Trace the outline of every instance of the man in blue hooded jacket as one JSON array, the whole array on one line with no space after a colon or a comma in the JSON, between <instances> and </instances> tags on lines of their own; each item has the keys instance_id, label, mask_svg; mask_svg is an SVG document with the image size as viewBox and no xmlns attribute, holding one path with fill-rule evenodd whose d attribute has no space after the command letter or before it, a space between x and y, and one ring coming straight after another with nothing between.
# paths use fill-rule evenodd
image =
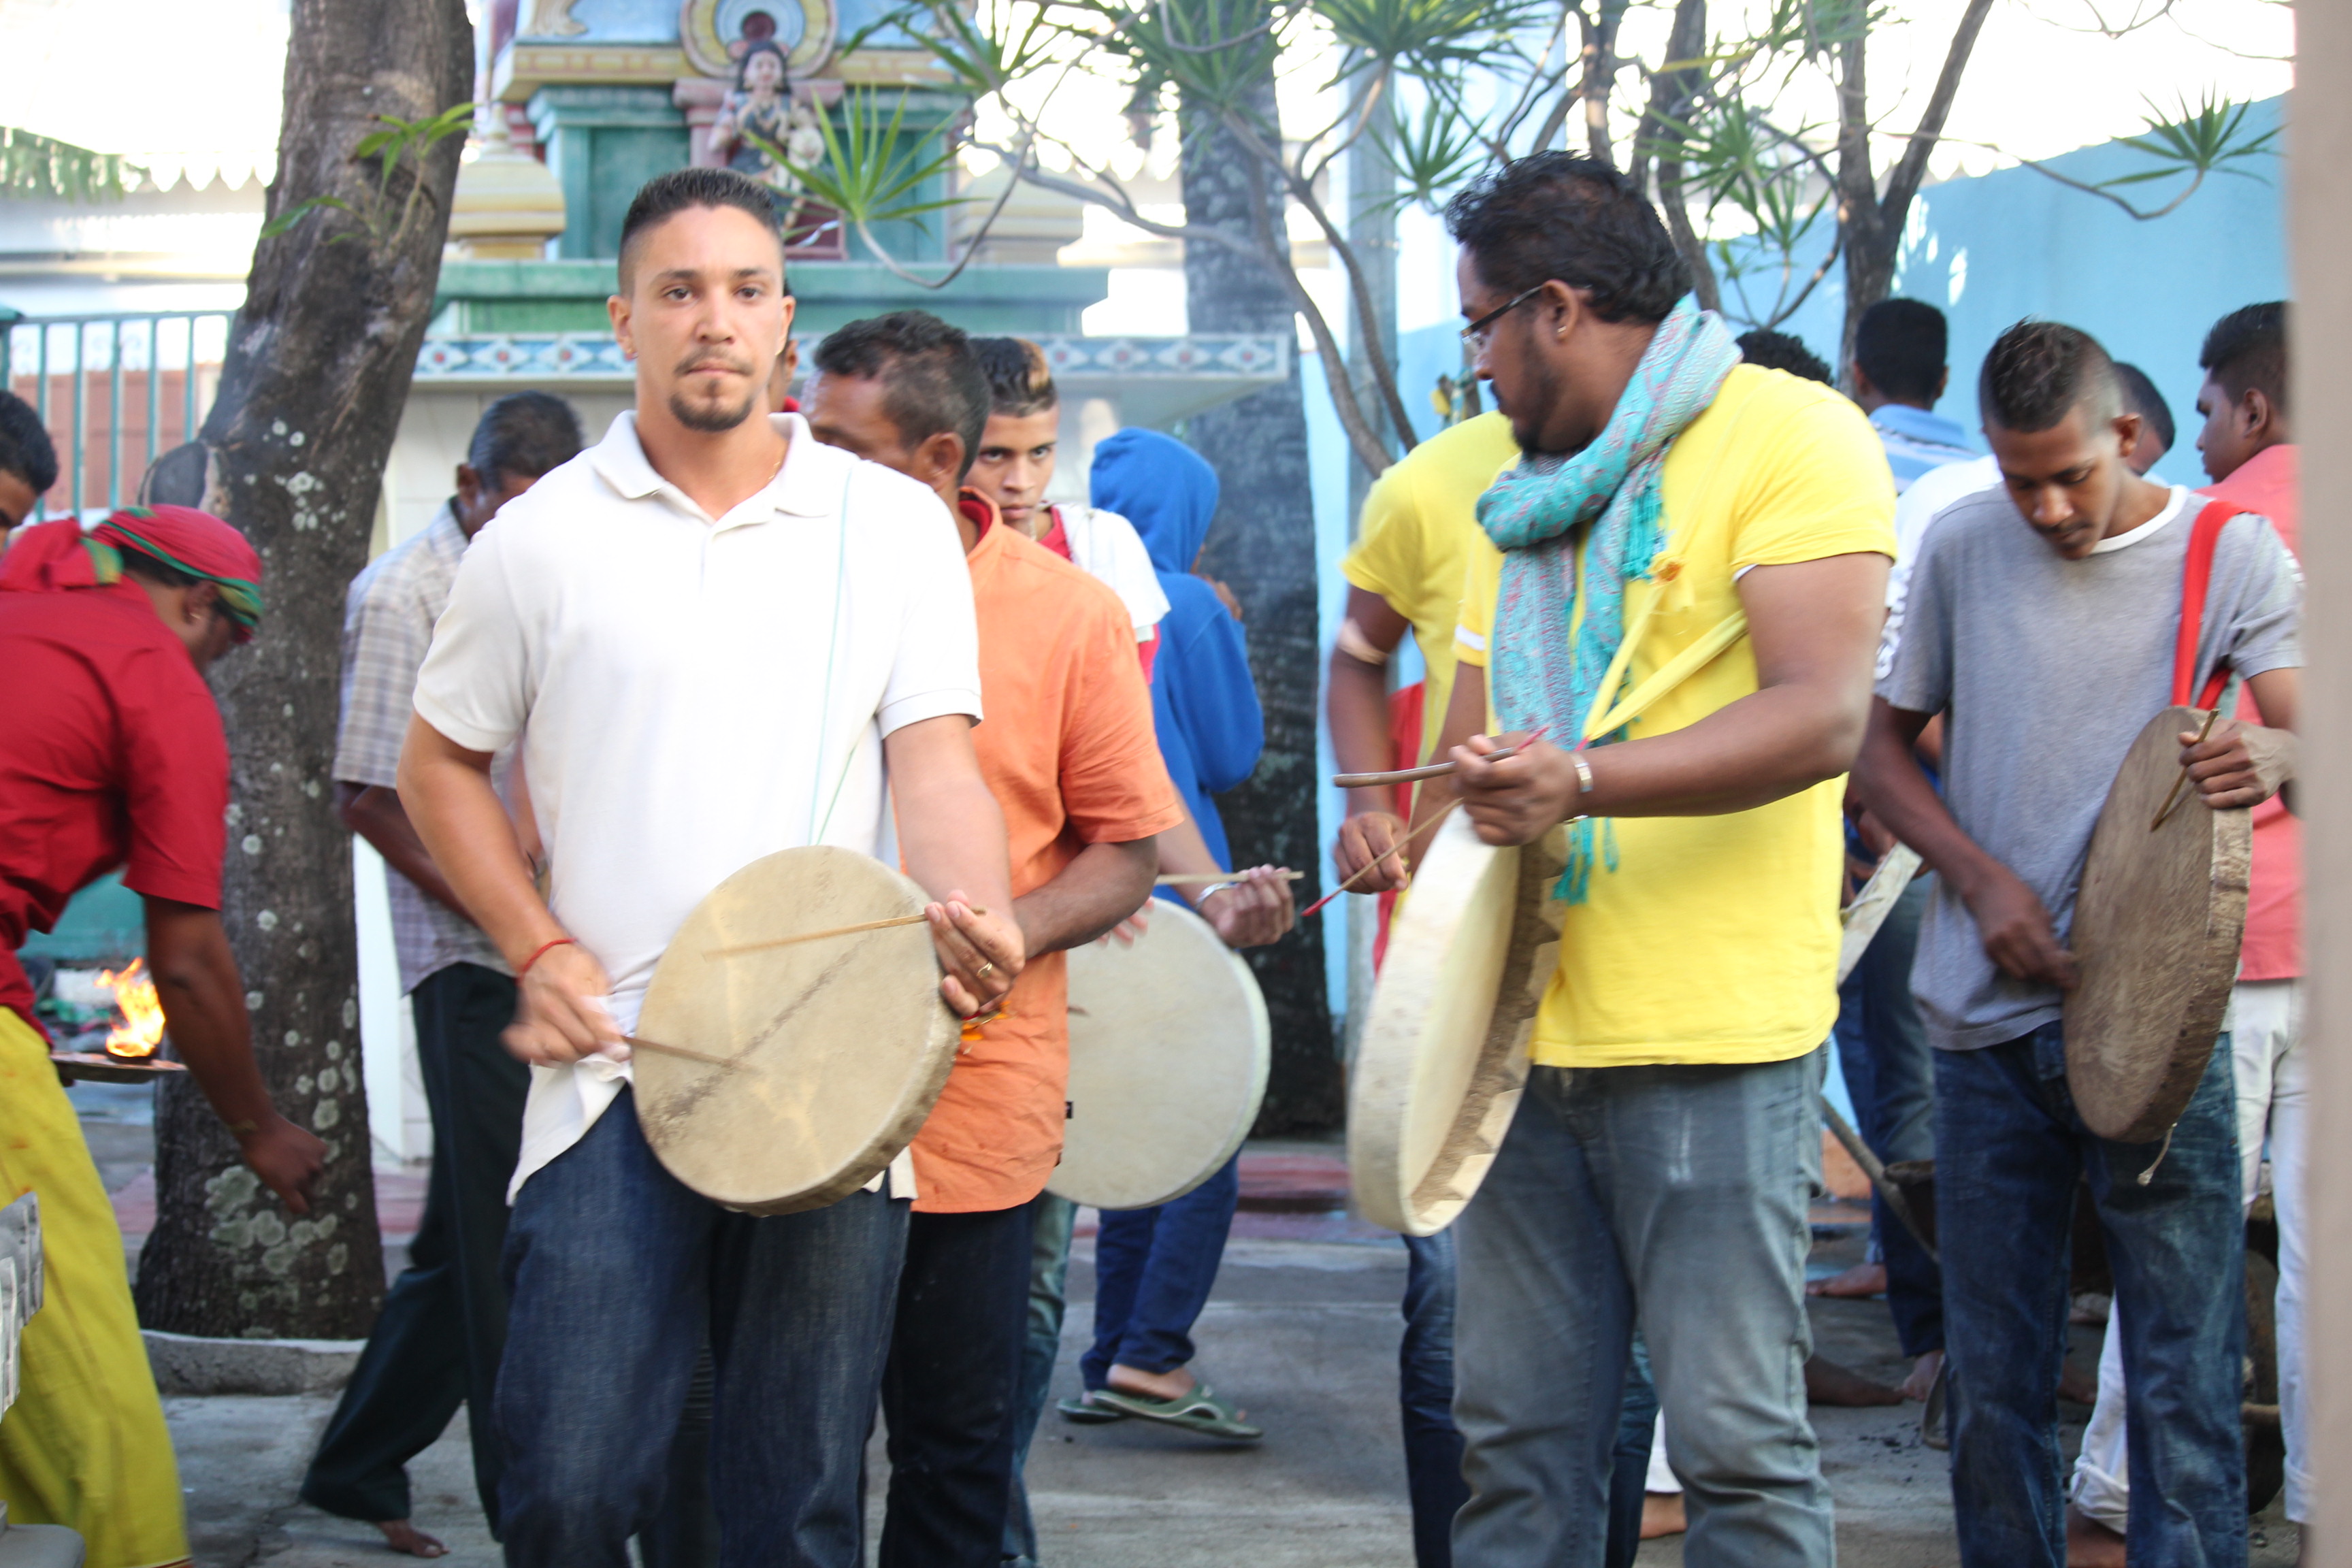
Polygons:
<instances>
[{"instance_id":1,"label":"man in blue hooded jacket","mask_svg":"<svg viewBox=\"0 0 2352 1568\"><path fill-rule=\"evenodd\" d=\"M1230 847L1212 795L1241 784L1255 769L1264 742L1263 719L1239 624L1210 583L1190 573L1218 505L1219 483L1209 464L1180 442L1156 432L1129 428L1097 447L1091 472L1091 502L1129 518L1143 540L1169 603L1151 681L1155 720L1161 753L1191 814L1190 823L1160 837L1163 871L1230 873ZM1139 1416L1226 1439L1255 1439L1261 1433L1190 1370L1192 1326L1213 1285L1238 1195L1237 1158L1186 1196L1157 1208L1105 1213L1097 1237L1096 1339L1080 1365L1087 1394L1062 1406L1075 1419ZM1189 900L1234 947L1272 942L1293 923L1287 884L1273 868L1259 868L1238 879L1195 889L1162 888L1160 896Z\"/></svg>"}]
</instances>

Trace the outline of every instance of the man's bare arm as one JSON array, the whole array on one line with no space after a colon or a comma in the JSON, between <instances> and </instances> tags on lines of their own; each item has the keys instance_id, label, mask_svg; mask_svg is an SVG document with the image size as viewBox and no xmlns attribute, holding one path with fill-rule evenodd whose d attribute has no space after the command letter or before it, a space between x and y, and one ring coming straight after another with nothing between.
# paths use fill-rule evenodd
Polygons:
<instances>
[{"instance_id":1,"label":"man's bare arm","mask_svg":"<svg viewBox=\"0 0 2352 1568\"><path fill-rule=\"evenodd\" d=\"M412 717L398 770L400 796L426 853L442 868L461 905L520 973L520 1016L504 1037L510 1052L526 1061L555 1067L600 1052L623 1060L628 1053L603 1001L613 987L598 959L572 941L539 895L517 841L511 820L490 781L491 753L463 748L419 717Z\"/></svg>"},{"instance_id":2,"label":"man's bare arm","mask_svg":"<svg viewBox=\"0 0 2352 1568\"><path fill-rule=\"evenodd\" d=\"M1160 865L1169 873L1226 879L1225 886L1210 883L1181 886L1177 889L1228 945L1236 949L1269 945L1286 934L1297 923L1296 904L1286 868L1266 865L1226 873L1208 847L1198 825L1188 810L1185 820L1158 836Z\"/></svg>"},{"instance_id":3,"label":"man's bare arm","mask_svg":"<svg viewBox=\"0 0 2352 1568\"><path fill-rule=\"evenodd\" d=\"M974 1016L996 1005L1024 966L1025 950L1010 892L1008 849L1002 812L978 768L966 716L951 713L899 727L883 742L903 858L909 875L938 901L930 907L932 936L943 967L942 994L964 1016Z\"/></svg>"},{"instance_id":4,"label":"man's bare arm","mask_svg":"<svg viewBox=\"0 0 2352 1568\"><path fill-rule=\"evenodd\" d=\"M243 1159L294 1214L305 1214L324 1162L324 1143L278 1114L252 1053L249 1023L241 978L219 914L211 910L151 896L144 898L147 958L174 1050L237 1141Z\"/></svg>"},{"instance_id":5,"label":"man's bare arm","mask_svg":"<svg viewBox=\"0 0 2352 1568\"><path fill-rule=\"evenodd\" d=\"M1960 827L1920 766L1916 744L1933 715L1892 707L1882 699L1874 699L1870 727L1854 770L1856 791L1871 814L1946 881L1969 908L1987 955L2013 978L2070 989L2078 978L2073 955L2057 941L2053 918L2035 892L2011 869L1979 845Z\"/></svg>"},{"instance_id":6,"label":"man's bare arm","mask_svg":"<svg viewBox=\"0 0 2352 1568\"><path fill-rule=\"evenodd\" d=\"M394 790L337 780L335 786L337 810L344 825L372 846L388 865L431 899L461 916L471 919L425 847Z\"/></svg>"},{"instance_id":7,"label":"man's bare arm","mask_svg":"<svg viewBox=\"0 0 2352 1568\"><path fill-rule=\"evenodd\" d=\"M1351 817L1343 824L1332 855L1338 878L1343 884L1402 839L1406 841L1402 851L1387 857L1349 886L1351 893L1374 894L1409 886L1412 867L1425 854L1440 816L1448 810L1457 795L1453 777L1446 775L1419 782L1413 792L1413 822L1408 830L1397 818L1394 831L1381 833L1381 819L1372 816ZM1446 758L1485 727L1487 720L1486 670L1481 667L1457 661L1453 687L1432 757Z\"/></svg>"},{"instance_id":8,"label":"man's bare arm","mask_svg":"<svg viewBox=\"0 0 2352 1568\"><path fill-rule=\"evenodd\" d=\"M1393 763L1389 694L1385 667L1367 662L1336 644L1328 664L1326 703L1336 763L1342 773L1387 772ZM1333 858L1342 879L1364 861L1390 848L1404 832L1395 788L1382 785L1348 791L1345 816L1333 847ZM1385 599L1366 590L1351 586L1346 614L1373 647L1391 655L1411 626Z\"/></svg>"},{"instance_id":9,"label":"man's bare arm","mask_svg":"<svg viewBox=\"0 0 2352 1568\"><path fill-rule=\"evenodd\" d=\"M2247 725L2234 719L2222 719L2200 743L2194 732L2182 733L2182 762L2205 805L2215 809L2255 805L2276 793L2290 811L2297 809L2293 783L2297 766L2300 669L2281 668L2252 678L2246 682L2263 721L2261 726Z\"/></svg>"},{"instance_id":10,"label":"man's bare arm","mask_svg":"<svg viewBox=\"0 0 2352 1568\"><path fill-rule=\"evenodd\" d=\"M1089 844L1049 882L1013 901L1027 954L1032 955L1066 950L1097 939L1133 913L1150 898L1159 862L1156 838Z\"/></svg>"},{"instance_id":11,"label":"man's bare arm","mask_svg":"<svg viewBox=\"0 0 2352 1568\"><path fill-rule=\"evenodd\" d=\"M1585 752L1594 787L1586 792L1568 752L1547 738L1500 763L1486 760L1504 742L1478 736L1456 750L1454 783L1481 837L1490 843L1528 843L1575 814L1616 816L1721 815L1751 809L1801 791L1850 769L1867 726L1874 652L1883 623L1887 558L1874 553L1852 553L1797 563L1754 568L1738 583L1759 677L1758 690L1680 730ZM1572 749L1576 736L1557 737Z\"/></svg>"}]
</instances>

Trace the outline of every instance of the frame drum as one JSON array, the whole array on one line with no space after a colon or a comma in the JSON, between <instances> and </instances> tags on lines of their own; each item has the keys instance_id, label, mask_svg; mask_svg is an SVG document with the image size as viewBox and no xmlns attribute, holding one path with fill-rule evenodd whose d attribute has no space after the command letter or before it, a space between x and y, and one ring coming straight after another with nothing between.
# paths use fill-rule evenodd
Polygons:
<instances>
[{"instance_id":1,"label":"frame drum","mask_svg":"<svg viewBox=\"0 0 2352 1568\"><path fill-rule=\"evenodd\" d=\"M1270 1027L1262 994L1251 971L1199 914L1168 900L1157 900L1143 934L1130 946L1097 942L1070 951L1068 969L1070 1059L1067 1121L1061 1161L1047 1182L1048 1191L1079 1204L1114 1210L1151 1207L1184 1195L1222 1169L1244 1140L1262 1102L1270 1066Z\"/></svg>"},{"instance_id":2,"label":"frame drum","mask_svg":"<svg viewBox=\"0 0 2352 1568\"><path fill-rule=\"evenodd\" d=\"M2120 1142L2150 1142L2165 1135L2185 1110L2212 1056L2235 979L2248 900L2252 825L2250 809L2210 810L2185 784L2159 824L2149 826L2181 773L2179 733L2198 731L2205 711L2172 706L2148 721L2120 766L2094 831L2067 939L2081 978L2063 1005L2068 1083L2075 1107L2093 1133Z\"/></svg>"},{"instance_id":3,"label":"frame drum","mask_svg":"<svg viewBox=\"0 0 2352 1568\"><path fill-rule=\"evenodd\" d=\"M865 1186L912 1141L945 1083L960 1044L960 1024L939 994L939 970L928 925L919 922L777 945L780 938L921 913L929 900L914 881L869 856L833 846L789 848L746 865L709 894L682 924L656 967L637 1026L640 1036L677 1052L638 1047L632 1052L637 1112L648 1143L668 1171L701 1195L730 1208L760 1215L824 1207Z\"/></svg>"},{"instance_id":4,"label":"frame drum","mask_svg":"<svg viewBox=\"0 0 2352 1568\"><path fill-rule=\"evenodd\" d=\"M1436 833L1399 910L1358 1051L1349 1093L1349 1160L1356 1205L1370 1222L1412 1236L1431 1236L1453 1221L1482 1182L1515 1112L1529 1065L1528 1044L1538 1005L1555 967L1561 914L1550 893L1566 860L1564 828L1520 849L1482 844L1466 817L1454 812Z\"/></svg>"}]
</instances>

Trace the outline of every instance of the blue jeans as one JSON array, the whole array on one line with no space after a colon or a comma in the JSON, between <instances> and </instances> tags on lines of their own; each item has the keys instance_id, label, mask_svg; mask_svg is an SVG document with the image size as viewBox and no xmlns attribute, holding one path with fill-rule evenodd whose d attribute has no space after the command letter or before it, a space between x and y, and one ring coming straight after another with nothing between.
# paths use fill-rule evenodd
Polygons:
<instances>
[{"instance_id":1,"label":"blue jeans","mask_svg":"<svg viewBox=\"0 0 2352 1568\"><path fill-rule=\"evenodd\" d=\"M1911 991L1911 973L1923 916L1935 884L1933 875L1922 875L1900 896L1841 992L1841 1012L1834 1030L1841 1068L1864 1141L1884 1163L1932 1159L1936 1152L1933 1119L1934 1054ZM1941 1281L1934 1259L1874 1192L1872 1226L1888 1272L1887 1302L1903 1353L1913 1358L1944 1347Z\"/></svg>"},{"instance_id":2,"label":"blue jeans","mask_svg":"<svg viewBox=\"0 0 2352 1568\"><path fill-rule=\"evenodd\" d=\"M2241 1408L2243 1342L2243 1228L2231 1056L2226 1034L2166 1147L2107 1142L2087 1131L2070 1100L2060 1024L1996 1047L1937 1053L1937 1234L1944 1260L1956 1531L1966 1568L2061 1568L2065 1559L2055 1388L2065 1343L2072 1215L2078 1184L2087 1174L2115 1278L2127 1385L2130 1510L2126 1550L2135 1568L2237 1568L2248 1556Z\"/></svg>"},{"instance_id":3,"label":"blue jeans","mask_svg":"<svg viewBox=\"0 0 2352 1568\"><path fill-rule=\"evenodd\" d=\"M1015 1424L1013 1467L1002 1556L1011 1562L1035 1564L1037 1554L1034 1527L1025 1488L1024 1467L1048 1394L1058 1355L1066 1309L1068 1258L1077 1205L1049 1193L1042 1193L1030 1204L1031 1233L1026 1340Z\"/></svg>"},{"instance_id":4,"label":"blue jeans","mask_svg":"<svg viewBox=\"0 0 2352 1568\"><path fill-rule=\"evenodd\" d=\"M1464 1568L1600 1568L1608 1546L1611 1485L1638 1310L1691 1523L1683 1559L1696 1568L1819 1568L1834 1561L1830 1497L1806 1413L1803 1365L1811 1346L1802 1292L1810 1194L1821 1156L1816 1096L1822 1052L1759 1065L1535 1068L1493 1168L1455 1226L1460 1256L1455 1407L1473 1496L1455 1522L1453 1552Z\"/></svg>"},{"instance_id":5,"label":"blue jeans","mask_svg":"<svg viewBox=\"0 0 2352 1568\"><path fill-rule=\"evenodd\" d=\"M1454 1233L1449 1229L1429 1237L1403 1237L1410 1266L1402 1311L1406 1322L1400 1348L1400 1392L1416 1568L1451 1568L1453 1521L1471 1495L1463 1473L1464 1442L1453 1417L1454 1321L1458 1268ZM1631 1568L1639 1549L1645 1482L1658 1404L1644 1348L1637 1333L1622 1402L1611 1479L1606 1568Z\"/></svg>"},{"instance_id":6,"label":"blue jeans","mask_svg":"<svg viewBox=\"0 0 2352 1568\"><path fill-rule=\"evenodd\" d=\"M499 1497L506 1560L516 1568L628 1568L627 1538L652 1522L662 1501L671 1442L706 1334L715 1363L710 1478L724 1568L853 1568L861 1558L859 1476L888 1342L908 1206L877 1193L858 1193L818 1211L761 1218L730 1212L686 1189L652 1155L625 1090L580 1142L525 1182L510 1216L504 1264L511 1308L495 1409L508 1455Z\"/></svg>"},{"instance_id":7,"label":"blue jeans","mask_svg":"<svg viewBox=\"0 0 2352 1568\"><path fill-rule=\"evenodd\" d=\"M1085 1385L1089 1391L1106 1386L1110 1366L1122 1363L1150 1373L1165 1373L1190 1363L1195 1352L1190 1331L1213 1289L1238 1199L1238 1155L1192 1193L1152 1209L1102 1212L1097 1241L1096 1338L1079 1363Z\"/></svg>"}]
</instances>

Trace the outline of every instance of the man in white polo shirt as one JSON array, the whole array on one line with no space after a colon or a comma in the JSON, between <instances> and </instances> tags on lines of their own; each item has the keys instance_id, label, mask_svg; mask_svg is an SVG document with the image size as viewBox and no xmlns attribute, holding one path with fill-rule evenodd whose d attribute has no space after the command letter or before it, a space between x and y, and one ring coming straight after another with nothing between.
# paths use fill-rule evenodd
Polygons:
<instances>
[{"instance_id":1,"label":"man in white polo shirt","mask_svg":"<svg viewBox=\"0 0 2352 1568\"><path fill-rule=\"evenodd\" d=\"M882 854L890 842L926 889L946 1000L967 1016L994 1005L1021 969L1024 950L1011 909L1003 819L975 763L969 728L981 713L971 593L956 527L937 497L918 483L814 442L796 414L753 418L791 321L775 209L766 188L728 171L685 168L648 182L625 217L613 322L636 366L636 405L601 442L509 506L472 542L421 674L399 784L422 838L518 976L522 1001L508 1046L534 1066L505 1262L512 1309L495 1412L508 1453L499 1509L509 1563L615 1568L660 1504L670 1439L705 1336L716 1357L712 1492L728 1560L845 1568L859 1556L858 1472L877 1389L911 1195L911 1166L823 1210L761 1219L727 1212L682 1186L656 1163L637 1127L624 1044L662 950L695 903L743 864L786 847L822 842ZM490 752L519 738L548 853L550 900L536 893L487 776Z\"/></svg>"}]
</instances>

